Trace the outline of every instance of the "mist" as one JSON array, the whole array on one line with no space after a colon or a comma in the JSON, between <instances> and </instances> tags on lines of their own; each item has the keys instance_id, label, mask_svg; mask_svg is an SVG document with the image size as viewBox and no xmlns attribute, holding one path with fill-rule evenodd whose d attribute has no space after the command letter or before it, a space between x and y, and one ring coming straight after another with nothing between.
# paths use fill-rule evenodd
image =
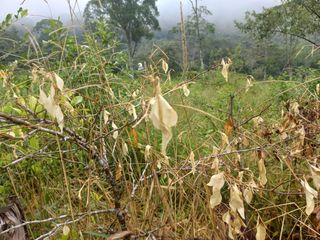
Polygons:
<instances>
[{"instance_id":1,"label":"mist","mask_svg":"<svg viewBox=\"0 0 320 240\"><path fill-rule=\"evenodd\" d=\"M3 20L7 13L14 13L21 7L29 10L28 20L32 19L35 22L43 18L56 18L60 17L63 22L70 21L71 12L73 17L73 21L78 22L82 22L82 14L88 0L68 0L71 4L69 5L67 0L17 0L16 1L0 0L1 5L0 14L0 20ZM217 0L199 0L199 5L205 5L213 14L207 19L215 24L218 31L226 31L234 29L234 20L241 20L244 16L246 11L261 11L265 7L271 7L281 3L281 0L223 0L225 1ZM180 0L158 0L157 4L160 14L159 19L162 29L166 30L175 25L180 19ZM182 0L185 18L191 11L191 5L189 0Z\"/></svg>"}]
</instances>

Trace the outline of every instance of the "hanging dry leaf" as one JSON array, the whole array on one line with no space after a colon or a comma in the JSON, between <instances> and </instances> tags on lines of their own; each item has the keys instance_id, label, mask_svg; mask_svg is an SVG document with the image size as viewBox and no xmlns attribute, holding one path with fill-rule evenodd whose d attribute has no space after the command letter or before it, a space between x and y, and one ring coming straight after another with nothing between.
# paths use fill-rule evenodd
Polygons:
<instances>
[{"instance_id":1,"label":"hanging dry leaf","mask_svg":"<svg viewBox=\"0 0 320 240\"><path fill-rule=\"evenodd\" d=\"M109 119L110 113L106 110L104 110L103 113L104 124L107 124Z\"/></svg>"},{"instance_id":2,"label":"hanging dry leaf","mask_svg":"<svg viewBox=\"0 0 320 240\"><path fill-rule=\"evenodd\" d=\"M151 101L151 111L149 117L150 118L152 122L154 127L162 132L162 144L161 151L163 155L166 155L166 149L168 144L172 137L171 128L177 124L178 117L176 112L175 111L163 97L162 97L160 89L160 85L158 85L156 91L156 95Z\"/></svg>"},{"instance_id":3,"label":"hanging dry leaf","mask_svg":"<svg viewBox=\"0 0 320 240\"><path fill-rule=\"evenodd\" d=\"M63 131L64 123L64 116L60 107L55 101L55 91L53 86L51 86L50 93L47 97L46 95L42 89L40 87L39 102L39 103L43 105L46 110L49 114L50 115L57 120L61 132Z\"/></svg>"},{"instance_id":4,"label":"hanging dry leaf","mask_svg":"<svg viewBox=\"0 0 320 240\"><path fill-rule=\"evenodd\" d=\"M210 207L213 208L221 203L222 199L222 197L220 191L222 187L223 187L225 182L224 177L224 172L222 172L218 174L212 176L207 186L211 186L212 188L212 194L210 198Z\"/></svg>"},{"instance_id":5,"label":"hanging dry leaf","mask_svg":"<svg viewBox=\"0 0 320 240\"><path fill-rule=\"evenodd\" d=\"M228 226L228 236L230 239L234 239L232 225L231 216L228 210L224 215L223 213L222 219Z\"/></svg>"},{"instance_id":6,"label":"hanging dry leaf","mask_svg":"<svg viewBox=\"0 0 320 240\"><path fill-rule=\"evenodd\" d=\"M150 155L150 151L151 147L150 145L146 145L144 153L145 159L145 160L149 159Z\"/></svg>"},{"instance_id":7,"label":"hanging dry leaf","mask_svg":"<svg viewBox=\"0 0 320 240\"><path fill-rule=\"evenodd\" d=\"M113 133L113 137L115 140L118 136L118 131L117 130L118 128L114 122L112 122L112 127L114 131Z\"/></svg>"},{"instance_id":8,"label":"hanging dry leaf","mask_svg":"<svg viewBox=\"0 0 320 240\"><path fill-rule=\"evenodd\" d=\"M132 117L133 115L133 119L136 120L137 119L137 115L136 110L134 105L130 103L127 108L128 112Z\"/></svg>"},{"instance_id":9,"label":"hanging dry leaf","mask_svg":"<svg viewBox=\"0 0 320 240\"><path fill-rule=\"evenodd\" d=\"M167 62L163 59L162 60L162 68L165 73L165 75L168 71L168 66Z\"/></svg>"},{"instance_id":10,"label":"hanging dry leaf","mask_svg":"<svg viewBox=\"0 0 320 240\"><path fill-rule=\"evenodd\" d=\"M317 84L316 87L316 92L319 96L320 94L320 84Z\"/></svg>"},{"instance_id":11,"label":"hanging dry leaf","mask_svg":"<svg viewBox=\"0 0 320 240\"><path fill-rule=\"evenodd\" d=\"M222 66L222 72L221 72L223 76L224 77L226 82L228 82L229 79L228 79L230 64L231 66L232 62L230 58L229 57L225 63L225 61L223 58L221 62Z\"/></svg>"},{"instance_id":12,"label":"hanging dry leaf","mask_svg":"<svg viewBox=\"0 0 320 240\"><path fill-rule=\"evenodd\" d=\"M249 204L250 204L253 198L253 192L251 188L249 187L245 189L243 195L244 195L244 199L248 205Z\"/></svg>"},{"instance_id":13,"label":"hanging dry leaf","mask_svg":"<svg viewBox=\"0 0 320 240\"><path fill-rule=\"evenodd\" d=\"M227 145L229 145L229 141L228 136L224 133L221 132L220 135L221 133L221 148L223 148Z\"/></svg>"},{"instance_id":14,"label":"hanging dry leaf","mask_svg":"<svg viewBox=\"0 0 320 240\"><path fill-rule=\"evenodd\" d=\"M319 190L320 188L320 168L316 167L312 165L310 165L311 174L312 174L313 183L317 190Z\"/></svg>"},{"instance_id":15,"label":"hanging dry leaf","mask_svg":"<svg viewBox=\"0 0 320 240\"><path fill-rule=\"evenodd\" d=\"M61 77L59 76L55 73L53 73L54 77L56 81L57 88L62 92L63 91L64 83L63 79L59 78Z\"/></svg>"},{"instance_id":16,"label":"hanging dry leaf","mask_svg":"<svg viewBox=\"0 0 320 240\"><path fill-rule=\"evenodd\" d=\"M305 211L308 216L313 212L315 205L314 198L317 198L318 196L318 192L311 187L310 186L305 178L304 177L304 181L302 180L301 179L301 183L303 187L306 197L306 209Z\"/></svg>"},{"instance_id":17,"label":"hanging dry leaf","mask_svg":"<svg viewBox=\"0 0 320 240\"><path fill-rule=\"evenodd\" d=\"M250 75L248 77L247 75L246 84L245 92L248 92L251 87L253 87L253 83L254 77Z\"/></svg>"},{"instance_id":18,"label":"hanging dry leaf","mask_svg":"<svg viewBox=\"0 0 320 240\"><path fill-rule=\"evenodd\" d=\"M256 240L265 240L266 236L266 229L262 223L261 224L259 220L257 223L257 225Z\"/></svg>"},{"instance_id":19,"label":"hanging dry leaf","mask_svg":"<svg viewBox=\"0 0 320 240\"><path fill-rule=\"evenodd\" d=\"M187 84L184 84L182 87L184 95L187 97L189 96L190 92L190 91L187 86Z\"/></svg>"},{"instance_id":20,"label":"hanging dry leaf","mask_svg":"<svg viewBox=\"0 0 320 240\"><path fill-rule=\"evenodd\" d=\"M125 157L126 156L127 156L129 152L128 147L126 143L127 142L123 142L122 147L122 151Z\"/></svg>"},{"instance_id":21,"label":"hanging dry leaf","mask_svg":"<svg viewBox=\"0 0 320 240\"><path fill-rule=\"evenodd\" d=\"M238 185L233 185L230 190L230 200L229 204L231 208L234 212L238 212L243 219L245 219L244 206L241 192L240 191L237 186Z\"/></svg>"},{"instance_id":22,"label":"hanging dry leaf","mask_svg":"<svg viewBox=\"0 0 320 240\"><path fill-rule=\"evenodd\" d=\"M264 162L264 160L262 157L258 162L259 176L259 180L262 186L266 185L267 181L266 174L266 170Z\"/></svg>"},{"instance_id":23,"label":"hanging dry leaf","mask_svg":"<svg viewBox=\"0 0 320 240\"><path fill-rule=\"evenodd\" d=\"M211 169L216 170L220 169L219 168L219 164L220 162L218 157L215 157L211 166Z\"/></svg>"}]
</instances>

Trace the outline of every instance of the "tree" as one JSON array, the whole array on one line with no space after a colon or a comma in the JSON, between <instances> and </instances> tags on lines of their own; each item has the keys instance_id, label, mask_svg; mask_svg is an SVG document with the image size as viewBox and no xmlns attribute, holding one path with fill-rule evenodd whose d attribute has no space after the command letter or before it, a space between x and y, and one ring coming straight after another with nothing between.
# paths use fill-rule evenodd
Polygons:
<instances>
[{"instance_id":1,"label":"tree","mask_svg":"<svg viewBox=\"0 0 320 240\"><path fill-rule=\"evenodd\" d=\"M261 13L256 13L255 11L246 13L245 21L242 23L236 22L236 26L242 31L250 34L257 39L265 39L274 37L275 35L290 36L307 41L313 45L318 46L320 45L316 36L320 31L320 6L318 0L284 0L281 5L266 9Z\"/></svg>"},{"instance_id":2,"label":"tree","mask_svg":"<svg viewBox=\"0 0 320 240\"><path fill-rule=\"evenodd\" d=\"M38 41L38 42L42 43L42 41L47 41L53 38L51 36L54 31L62 28L63 27L63 23L58 19L43 19L36 23L36 24L33 29L33 33L34 33ZM56 33L56 35L60 35L60 33Z\"/></svg>"},{"instance_id":3,"label":"tree","mask_svg":"<svg viewBox=\"0 0 320 240\"><path fill-rule=\"evenodd\" d=\"M187 18L185 22L185 26L188 43L188 54L192 62L196 57L199 61L196 65L203 69L205 64L204 61L203 50L204 44L204 40L215 32L215 28L213 23L208 22L205 16L209 16L213 14L208 10L206 6L199 6L199 0L189 0L192 6L192 11L191 15L187 16ZM173 27L171 31L173 33L178 33L181 25L181 23L178 23L177 26Z\"/></svg>"},{"instance_id":4,"label":"tree","mask_svg":"<svg viewBox=\"0 0 320 240\"><path fill-rule=\"evenodd\" d=\"M214 30L214 25L211 23L207 22L204 16L212 15L212 13L204 6L198 6L198 0L189 0L192 6L192 14L189 18L187 24L188 31L191 33L195 33L198 45L199 55L199 57L201 69L204 69L204 65L202 43L204 36L204 34L208 32L210 33L214 33L215 29Z\"/></svg>"},{"instance_id":5,"label":"tree","mask_svg":"<svg viewBox=\"0 0 320 240\"><path fill-rule=\"evenodd\" d=\"M159 13L155 3L157 0L90 0L87 4L84 13L85 22L86 26L90 27L94 26L94 22L98 20L106 19L111 26L123 33L127 43L129 59L129 65L132 66L132 60L135 54L138 45L143 37L150 38L153 36L152 30L160 30L159 22L156 17Z\"/></svg>"}]
</instances>

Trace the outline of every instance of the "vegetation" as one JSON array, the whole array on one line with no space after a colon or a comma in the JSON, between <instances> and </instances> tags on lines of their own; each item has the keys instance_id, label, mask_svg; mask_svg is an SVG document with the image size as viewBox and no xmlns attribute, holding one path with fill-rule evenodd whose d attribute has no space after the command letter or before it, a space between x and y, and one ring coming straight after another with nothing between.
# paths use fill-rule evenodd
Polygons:
<instances>
[{"instance_id":1,"label":"vegetation","mask_svg":"<svg viewBox=\"0 0 320 240\"><path fill-rule=\"evenodd\" d=\"M315 50L311 55L299 40L287 55L281 53L288 51L283 37L272 34L267 38L252 38L242 36L240 45L230 38L202 33L202 21L194 20L197 45L193 45L197 57L190 71L182 73L182 59L179 33L155 33L154 45L147 38L150 28L142 30L141 19L132 20L139 29L131 29L144 46L137 50L136 56L121 45L124 29L112 31L115 21L112 14L123 14L123 9L110 8L107 19L95 13L98 21L92 21L91 29L72 31L59 20L43 19L30 32L16 31L15 21L25 16L25 10L20 9L15 17L7 17L2 24L1 35L3 39L12 37L12 44L4 41L0 43L5 55L1 57L0 76L0 194L0 219L0 239L222 239L319 239L319 207L318 192L320 188L319 146L320 130L320 73L316 68L319 56ZM154 1L125 1L136 5L138 12L144 4L148 11L153 8L152 19L157 15ZM143 70L133 70L126 66L132 57L137 61L146 62ZM115 1L92 1L88 5L101 3L115 7ZM291 71L282 63L289 56ZM202 8L194 4L200 20ZM202 57L200 49L208 49ZM201 67L201 55L206 69ZM259 24L267 26L268 20Z\"/></svg>"}]
</instances>

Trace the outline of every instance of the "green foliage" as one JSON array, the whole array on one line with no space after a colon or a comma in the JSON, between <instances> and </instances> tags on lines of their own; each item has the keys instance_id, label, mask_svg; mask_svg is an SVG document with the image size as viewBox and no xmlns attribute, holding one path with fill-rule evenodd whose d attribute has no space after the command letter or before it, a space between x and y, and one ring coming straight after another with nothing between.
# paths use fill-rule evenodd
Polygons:
<instances>
[{"instance_id":1,"label":"green foliage","mask_svg":"<svg viewBox=\"0 0 320 240\"><path fill-rule=\"evenodd\" d=\"M158 19L156 18L159 14L154 0L141 1L125 0L120 1L116 0L104 0L100 1L96 0L92 0L87 3L84 13L84 16L86 25L89 29L95 28L95 22L98 21L105 20L113 27L115 32L119 32L123 34L127 42L129 55L131 59L135 54L137 46L143 37L149 38L153 37L152 30L160 30Z\"/></svg>"},{"instance_id":2,"label":"green foliage","mask_svg":"<svg viewBox=\"0 0 320 240\"><path fill-rule=\"evenodd\" d=\"M312 37L319 33L320 25L320 8L317 0L308 0L304 1L300 0L287 0L282 4L272 8L264 9L263 13L249 12L246 15L244 23L236 23L237 27L244 32L249 33L257 39L267 39L274 38L277 34L290 35L307 41L315 45L318 45L316 37Z\"/></svg>"}]
</instances>

